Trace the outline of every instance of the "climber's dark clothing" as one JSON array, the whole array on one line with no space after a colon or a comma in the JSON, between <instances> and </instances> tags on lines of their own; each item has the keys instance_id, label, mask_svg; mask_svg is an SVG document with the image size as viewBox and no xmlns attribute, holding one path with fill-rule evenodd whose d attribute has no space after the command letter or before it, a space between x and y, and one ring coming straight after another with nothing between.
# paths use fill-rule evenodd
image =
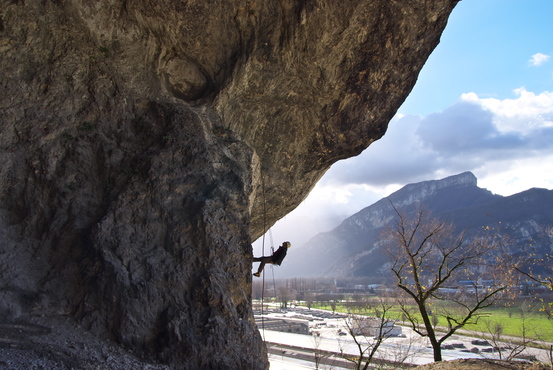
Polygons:
<instances>
[{"instance_id":1,"label":"climber's dark clothing","mask_svg":"<svg viewBox=\"0 0 553 370\"><path fill-rule=\"evenodd\" d=\"M283 260L287 253L287 248L283 246L280 246L277 250L272 256L272 263L280 266Z\"/></svg>"},{"instance_id":2,"label":"climber's dark clothing","mask_svg":"<svg viewBox=\"0 0 553 370\"><path fill-rule=\"evenodd\" d=\"M281 264L287 253L287 249L291 246L289 242L284 242L283 245L278 248L276 252L275 252L270 256L254 257L252 262L261 262L259 266L258 271L253 275L259 276L267 263L272 264L281 265Z\"/></svg>"}]
</instances>

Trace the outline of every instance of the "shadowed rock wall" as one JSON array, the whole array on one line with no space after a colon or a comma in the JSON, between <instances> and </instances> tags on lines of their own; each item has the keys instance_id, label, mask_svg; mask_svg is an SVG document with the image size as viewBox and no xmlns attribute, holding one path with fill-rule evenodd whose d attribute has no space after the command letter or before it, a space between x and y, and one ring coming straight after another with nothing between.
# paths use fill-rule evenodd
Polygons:
<instances>
[{"instance_id":1,"label":"shadowed rock wall","mask_svg":"<svg viewBox=\"0 0 553 370\"><path fill-rule=\"evenodd\" d=\"M300 202L333 162L357 154L384 134L389 120L410 91L425 60L436 45L456 0L350 1L175 1L51 1L3 1L0 12L0 210L0 315L9 320L32 313L72 315L94 333L122 344L140 355L181 368L266 368L265 348L253 321L251 306L251 241Z\"/></svg>"}]
</instances>

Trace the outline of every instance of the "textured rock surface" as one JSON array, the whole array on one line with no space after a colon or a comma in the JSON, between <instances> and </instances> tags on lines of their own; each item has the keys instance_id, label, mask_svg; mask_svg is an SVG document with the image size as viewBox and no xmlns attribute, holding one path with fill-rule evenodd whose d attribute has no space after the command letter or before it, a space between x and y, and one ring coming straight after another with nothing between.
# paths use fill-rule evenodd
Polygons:
<instances>
[{"instance_id":1,"label":"textured rock surface","mask_svg":"<svg viewBox=\"0 0 553 370\"><path fill-rule=\"evenodd\" d=\"M456 0L350 1L175 1L108 1L3 1L0 12L0 287L0 313L7 321L34 313L71 315L99 337L117 341L141 356L184 368L266 368L265 349L253 321L250 303L251 239L295 207L333 162L356 154L384 134L388 121L410 91L425 60L436 45Z\"/></svg>"},{"instance_id":2,"label":"textured rock surface","mask_svg":"<svg viewBox=\"0 0 553 370\"><path fill-rule=\"evenodd\" d=\"M83 369L106 370L127 370L131 369L152 370L170 370L169 366L161 364L150 363L133 355L114 343L103 340L77 326L71 318L60 316L51 316L39 317L35 316L24 322L0 323L0 368L14 370L40 369L57 370Z\"/></svg>"}]
</instances>

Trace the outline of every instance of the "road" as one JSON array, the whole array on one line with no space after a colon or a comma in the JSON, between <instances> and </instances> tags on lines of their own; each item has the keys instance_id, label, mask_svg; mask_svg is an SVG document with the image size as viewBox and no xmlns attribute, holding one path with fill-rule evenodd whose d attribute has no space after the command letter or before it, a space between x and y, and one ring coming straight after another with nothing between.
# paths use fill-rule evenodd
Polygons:
<instances>
[{"instance_id":1,"label":"road","mask_svg":"<svg viewBox=\"0 0 553 370\"><path fill-rule=\"evenodd\" d=\"M324 319L318 318L310 322L310 330L319 335L307 335L268 330L260 328L261 336L267 344L272 370L297 369L315 369L315 353L321 361L320 369L346 369L351 368L351 364L344 360L344 355L359 357L359 349L351 337L345 334L346 329L343 318L329 318L327 314ZM375 359L419 365L433 362L433 353L428 341L420 337L409 328L403 327L401 336L386 339L381 345L375 356ZM450 348L441 350L444 361L462 358L494 358L490 345L474 344L477 338L461 335L454 335L443 344ZM302 310L298 311L286 311L268 314L267 317L277 318L296 317L307 313ZM547 361L545 351L532 348L526 348L527 355L535 356L542 361ZM372 338L367 338L364 347L372 343Z\"/></svg>"}]
</instances>

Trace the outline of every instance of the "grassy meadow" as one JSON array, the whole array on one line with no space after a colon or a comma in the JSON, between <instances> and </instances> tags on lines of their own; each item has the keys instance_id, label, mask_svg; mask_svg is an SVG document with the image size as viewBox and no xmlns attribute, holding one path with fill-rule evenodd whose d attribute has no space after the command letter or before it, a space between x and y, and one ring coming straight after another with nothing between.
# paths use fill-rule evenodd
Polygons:
<instances>
[{"instance_id":1,"label":"grassy meadow","mask_svg":"<svg viewBox=\"0 0 553 370\"><path fill-rule=\"evenodd\" d=\"M542 303L518 301L507 304L499 304L485 308L477 312L481 317L474 323L467 325L461 330L471 332L471 336L479 332L484 336L495 332L499 329L502 336L525 337L530 340L553 342L553 317L542 311ZM331 304L327 302L313 302L310 307L344 313L352 313L371 316L380 316L383 312L376 299L363 305L354 305L350 302L341 301ZM436 303L429 307L437 316L437 326L447 326L447 321L443 315L445 311L452 312L445 307L441 307ZM405 319L399 307L392 305L386 315L390 319L401 321ZM410 309L416 312L416 307L411 305Z\"/></svg>"}]
</instances>

